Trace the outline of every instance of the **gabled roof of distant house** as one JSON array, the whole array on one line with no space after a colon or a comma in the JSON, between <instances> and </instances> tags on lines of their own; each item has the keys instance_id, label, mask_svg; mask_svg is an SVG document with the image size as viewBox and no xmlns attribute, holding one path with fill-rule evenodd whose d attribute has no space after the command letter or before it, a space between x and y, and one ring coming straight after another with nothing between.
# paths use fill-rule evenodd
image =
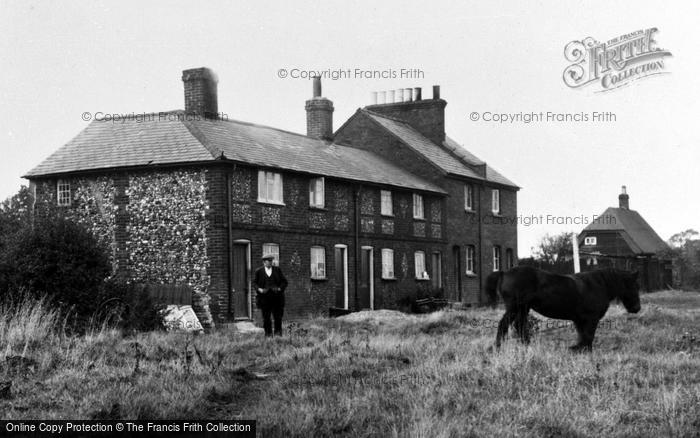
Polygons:
<instances>
[{"instance_id":1,"label":"gabled roof of distant house","mask_svg":"<svg viewBox=\"0 0 700 438\"><path fill-rule=\"evenodd\" d=\"M400 120L365 109L360 109L359 113L364 114L381 126L406 145L421 155L438 168L449 174L492 182L517 188L518 186L468 151L460 144L448 137L440 146L426 137L410 125ZM485 177L479 173L478 167L485 168Z\"/></svg>"},{"instance_id":2,"label":"gabled roof of distant house","mask_svg":"<svg viewBox=\"0 0 700 438\"><path fill-rule=\"evenodd\" d=\"M186 117L184 111L170 111L162 120L157 113L140 121L126 120L123 124L95 120L74 138L25 175L30 178L75 172L155 165L207 162L222 158L261 167L276 168L345 179L440 193L446 193L441 188L399 167L374 153L336 144L265 126L240 121Z\"/></svg>"},{"instance_id":3,"label":"gabled roof of distant house","mask_svg":"<svg viewBox=\"0 0 700 438\"><path fill-rule=\"evenodd\" d=\"M601 216L601 219L593 222L586 227L579 236L579 240L583 240L584 236L587 232L598 231L615 231L619 232L632 251L638 254L653 254L661 251L668 250L668 246L659 236L637 211L624 208L620 208L608 207Z\"/></svg>"}]
</instances>

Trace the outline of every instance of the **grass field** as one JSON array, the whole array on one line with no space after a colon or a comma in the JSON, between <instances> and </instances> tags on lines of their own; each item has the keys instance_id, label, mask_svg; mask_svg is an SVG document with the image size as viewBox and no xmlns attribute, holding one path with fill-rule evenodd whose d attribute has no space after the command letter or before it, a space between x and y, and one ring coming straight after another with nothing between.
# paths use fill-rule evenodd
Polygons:
<instances>
[{"instance_id":1,"label":"grass field","mask_svg":"<svg viewBox=\"0 0 700 438\"><path fill-rule=\"evenodd\" d=\"M700 292L665 291L643 296L641 313L628 316L620 306L612 306L598 332L592 354L571 354L566 347L575 341L574 329L541 322L533 344L525 347L510 341L498 352L490 351L500 310L446 311L419 316L389 311L362 312L337 319L321 318L288 324L285 337L266 341L262 336L223 331L195 336L182 333L150 333L127 337L106 329L81 338L61 336L61 320L41 303L25 303L21 310L4 308L0 313L0 347L4 349L0 382L11 382L9 393L0 394L0 416L5 419L257 419L260 436L462 437L476 436L699 436L700 427Z\"/></svg>"}]
</instances>

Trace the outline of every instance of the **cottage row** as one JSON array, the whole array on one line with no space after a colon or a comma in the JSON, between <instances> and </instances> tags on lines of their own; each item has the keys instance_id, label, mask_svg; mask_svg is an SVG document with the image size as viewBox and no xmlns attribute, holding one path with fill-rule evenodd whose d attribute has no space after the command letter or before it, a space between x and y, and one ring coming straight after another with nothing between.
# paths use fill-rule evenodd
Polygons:
<instances>
[{"instance_id":1,"label":"cottage row","mask_svg":"<svg viewBox=\"0 0 700 438\"><path fill-rule=\"evenodd\" d=\"M329 308L354 309L400 308L418 294L441 294L451 300L476 305L484 300L481 292L485 276L491 271L512 266L517 249L516 221L493 219L516 217L517 186L444 134L444 102L435 86L432 99L423 99L420 90L410 100L369 105L356 111L340 128L333 132L333 103L322 96L320 80L315 80L313 97L306 102L307 134L301 135L265 126L221 118L217 108L217 77L207 68L184 70L185 110L167 112L168 117L150 117L118 124L95 120L78 135L26 175L35 192L36 208L57 208L90 228L112 251L113 273L134 281L163 284L186 284L192 287L195 310L205 326L256 317L250 278L262 255L272 253L289 279L286 314L294 318L327 312Z\"/></svg>"}]
</instances>

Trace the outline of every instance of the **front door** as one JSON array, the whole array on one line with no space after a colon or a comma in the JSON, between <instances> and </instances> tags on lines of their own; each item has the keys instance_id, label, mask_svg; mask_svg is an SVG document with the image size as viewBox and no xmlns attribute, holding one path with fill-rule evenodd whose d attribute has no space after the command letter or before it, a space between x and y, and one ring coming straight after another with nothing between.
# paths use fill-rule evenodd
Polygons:
<instances>
[{"instance_id":1,"label":"front door","mask_svg":"<svg viewBox=\"0 0 700 438\"><path fill-rule=\"evenodd\" d=\"M335 307L344 309L348 309L348 279L347 256L347 247L343 245L339 245L335 247Z\"/></svg>"},{"instance_id":2,"label":"front door","mask_svg":"<svg viewBox=\"0 0 700 438\"><path fill-rule=\"evenodd\" d=\"M360 267L360 278L358 291L359 295L358 300L359 310L366 309L373 309L371 297L373 291L372 257L373 258L372 248L366 247L361 248Z\"/></svg>"},{"instance_id":3,"label":"front door","mask_svg":"<svg viewBox=\"0 0 700 438\"><path fill-rule=\"evenodd\" d=\"M453 301L462 302L462 276L461 271L462 267L460 247L458 246L453 246L453 259L454 267L453 265L454 285L455 289L451 298Z\"/></svg>"},{"instance_id":4,"label":"front door","mask_svg":"<svg viewBox=\"0 0 700 438\"><path fill-rule=\"evenodd\" d=\"M233 244L232 253L232 290L231 297L233 304L232 308L235 319L248 319L251 317L250 312L249 267L249 243L240 243L238 242Z\"/></svg>"},{"instance_id":5,"label":"front door","mask_svg":"<svg viewBox=\"0 0 700 438\"><path fill-rule=\"evenodd\" d=\"M442 287L442 281L441 258L441 252L435 252L432 254L431 267L431 280L433 288L438 289Z\"/></svg>"}]
</instances>

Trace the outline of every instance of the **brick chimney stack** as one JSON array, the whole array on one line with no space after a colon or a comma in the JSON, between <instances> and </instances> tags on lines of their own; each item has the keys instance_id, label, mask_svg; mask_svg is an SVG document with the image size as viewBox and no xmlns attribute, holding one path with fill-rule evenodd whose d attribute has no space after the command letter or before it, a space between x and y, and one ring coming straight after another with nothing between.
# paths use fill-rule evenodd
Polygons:
<instances>
[{"instance_id":1,"label":"brick chimney stack","mask_svg":"<svg viewBox=\"0 0 700 438\"><path fill-rule=\"evenodd\" d=\"M440 98L440 86L434 85L432 99L423 99L421 88L415 88L413 93L408 92L409 89L390 90L388 96L383 92L379 92L379 103L367 106L366 109L380 114L400 120L408 124L425 136L438 144L442 144L445 140L445 109L447 102Z\"/></svg>"},{"instance_id":2,"label":"brick chimney stack","mask_svg":"<svg viewBox=\"0 0 700 438\"><path fill-rule=\"evenodd\" d=\"M217 85L218 79L214 72L206 67L184 70L182 74L182 79L184 83L185 107L185 112L189 114L194 114L208 118L218 118Z\"/></svg>"},{"instance_id":3,"label":"brick chimney stack","mask_svg":"<svg viewBox=\"0 0 700 438\"><path fill-rule=\"evenodd\" d=\"M306 101L305 107L307 115L307 136L320 139L331 140L333 135L333 113L334 109L332 101L322 97L321 78L317 76L313 78L313 95L312 99Z\"/></svg>"},{"instance_id":4,"label":"brick chimney stack","mask_svg":"<svg viewBox=\"0 0 700 438\"><path fill-rule=\"evenodd\" d=\"M629 196L627 193L626 186L622 185L621 193L618 198L619 198L619 208L621 208L629 210Z\"/></svg>"}]
</instances>

